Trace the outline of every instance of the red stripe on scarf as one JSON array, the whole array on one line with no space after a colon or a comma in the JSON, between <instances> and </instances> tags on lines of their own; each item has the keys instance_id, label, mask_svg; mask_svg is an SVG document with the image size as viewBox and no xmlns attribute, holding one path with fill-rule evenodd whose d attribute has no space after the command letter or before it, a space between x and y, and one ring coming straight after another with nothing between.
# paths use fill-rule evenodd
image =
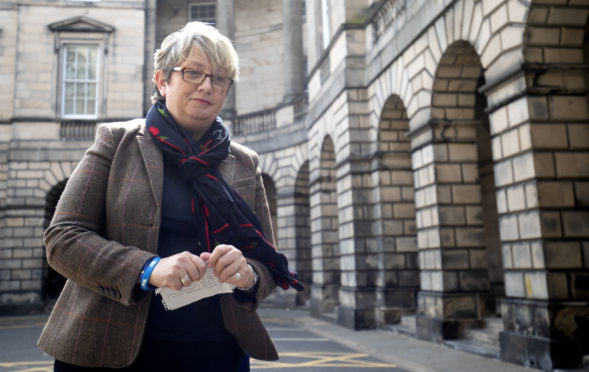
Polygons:
<instances>
[{"instance_id":1,"label":"red stripe on scarf","mask_svg":"<svg viewBox=\"0 0 589 372\"><path fill-rule=\"evenodd\" d=\"M191 156L188 158L195 160L196 160L207 166L209 165L209 163L199 158L192 156Z\"/></svg>"},{"instance_id":2,"label":"red stripe on scarf","mask_svg":"<svg viewBox=\"0 0 589 372\"><path fill-rule=\"evenodd\" d=\"M213 234L216 234L220 232L229 226L230 225L226 223L225 225L218 229L214 231L213 230Z\"/></svg>"},{"instance_id":3,"label":"red stripe on scarf","mask_svg":"<svg viewBox=\"0 0 589 372\"><path fill-rule=\"evenodd\" d=\"M219 182L217 178L210 174L206 174L206 178L207 177L216 181Z\"/></svg>"},{"instance_id":4,"label":"red stripe on scarf","mask_svg":"<svg viewBox=\"0 0 589 372\"><path fill-rule=\"evenodd\" d=\"M164 140L159 137L155 136L159 141L175 149L180 152L184 155L186 155L184 151L180 148Z\"/></svg>"}]
</instances>

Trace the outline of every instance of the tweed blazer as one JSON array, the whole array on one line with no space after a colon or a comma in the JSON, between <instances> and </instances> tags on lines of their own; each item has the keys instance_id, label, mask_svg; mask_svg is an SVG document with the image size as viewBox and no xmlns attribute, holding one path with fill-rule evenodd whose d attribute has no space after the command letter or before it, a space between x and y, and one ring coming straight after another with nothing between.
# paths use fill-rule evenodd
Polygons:
<instances>
[{"instance_id":1,"label":"tweed blazer","mask_svg":"<svg viewBox=\"0 0 589 372\"><path fill-rule=\"evenodd\" d=\"M44 236L49 264L68 279L38 342L39 347L51 356L67 363L88 367L103 367L118 368L130 365L136 358L140 349L152 294L138 290L138 278L144 262L157 254L163 189L163 156L146 131L144 118L127 122L103 124L98 127L95 142L87 151L68 181L58 204L52 221ZM255 295L238 291L220 296L224 326L237 340L244 352L257 359L278 360L277 352L256 311L258 305L275 287L274 281L266 267L256 260L248 259L259 275L259 283ZM257 155L246 147L231 143L231 153L219 168L226 180L255 211L262 222L268 240L273 241L270 218Z\"/></svg>"}]
</instances>

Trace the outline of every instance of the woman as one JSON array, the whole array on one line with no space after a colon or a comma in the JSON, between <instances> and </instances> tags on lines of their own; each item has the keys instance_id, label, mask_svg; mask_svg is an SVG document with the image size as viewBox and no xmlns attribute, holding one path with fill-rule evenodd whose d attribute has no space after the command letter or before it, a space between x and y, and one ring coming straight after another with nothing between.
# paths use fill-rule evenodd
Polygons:
<instances>
[{"instance_id":1,"label":"woman","mask_svg":"<svg viewBox=\"0 0 589 372\"><path fill-rule=\"evenodd\" d=\"M256 153L231 141L218 115L234 80L238 79L238 57L229 40L212 27L196 21L166 37L154 58L156 100L145 119L99 126L95 141L71 176L59 202L52 222L45 234L48 262L68 279L39 341L39 347L56 358L55 371L84 371L85 367L139 371L225 371L248 370L248 356L274 361L279 355L256 313L257 306L276 286L302 289L294 274L288 271L286 258L274 250L267 202ZM202 278L207 268L211 268L219 281L237 286L233 292L206 298L173 311L166 311L159 296L151 295L156 286L179 290Z\"/></svg>"}]
</instances>

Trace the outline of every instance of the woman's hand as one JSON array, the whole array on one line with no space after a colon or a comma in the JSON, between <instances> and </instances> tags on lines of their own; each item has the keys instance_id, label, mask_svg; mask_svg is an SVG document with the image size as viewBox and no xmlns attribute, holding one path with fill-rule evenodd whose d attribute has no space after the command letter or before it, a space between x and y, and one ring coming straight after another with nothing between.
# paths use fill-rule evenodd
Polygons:
<instances>
[{"instance_id":1,"label":"woman's hand","mask_svg":"<svg viewBox=\"0 0 589 372\"><path fill-rule=\"evenodd\" d=\"M235 247L230 245L221 244L215 247L212 253L207 252L201 253L200 258L207 262L208 267L214 268L214 274L220 282L224 282L232 284L242 288L250 287L254 281L254 275L241 251Z\"/></svg>"},{"instance_id":2,"label":"woman's hand","mask_svg":"<svg viewBox=\"0 0 589 372\"><path fill-rule=\"evenodd\" d=\"M206 269L206 263L202 258L187 251L186 251L161 259L154 268L149 279L149 284L158 287L166 287L175 290L180 290L184 286L188 286L193 282L201 279L205 273Z\"/></svg>"}]
</instances>

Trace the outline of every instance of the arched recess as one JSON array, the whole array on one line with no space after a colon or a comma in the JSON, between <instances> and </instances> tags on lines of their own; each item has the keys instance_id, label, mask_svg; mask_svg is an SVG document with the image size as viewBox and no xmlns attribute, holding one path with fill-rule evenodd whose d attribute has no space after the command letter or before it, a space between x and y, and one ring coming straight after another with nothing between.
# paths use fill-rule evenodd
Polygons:
<instances>
[{"instance_id":1,"label":"arched recess","mask_svg":"<svg viewBox=\"0 0 589 372\"><path fill-rule=\"evenodd\" d=\"M441 58L434 78L431 110L432 118L428 129L432 132L432 141L413 151L413 161L416 196L416 210L420 264L422 271L418 321L421 325L418 335L422 338L438 340L458 337L464 327L483 323L484 317L496 313L495 298L504 294L503 274L495 195L490 131L485 97L477 91L485 82L480 58L472 45L464 41L458 41L450 45Z\"/></svg>"},{"instance_id":2,"label":"arched recess","mask_svg":"<svg viewBox=\"0 0 589 372\"><path fill-rule=\"evenodd\" d=\"M484 74L479 56L471 44L464 41L457 41L451 45L441 58L434 83L434 89L432 97L432 116L441 120L437 122L441 140L455 143L447 146L448 152L447 163L436 167L436 176L439 182L450 186L449 190L451 194L445 206L439 209L440 217L444 217L443 223L458 228L456 238L461 234L478 236L479 241L456 243L455 248L463 247L469 250L469 270L477 273L480 278L479 285L475 285L476 290L484 290L485 275L489 282L489 288L495 297L501 297L505 294L500 240L499 236L491 137L486 97L478 91L485 83ZM485 310L493 314L500 309L492 307ZM465 281L462 285L459 280L459 288L469 288ZM442 254L442 266L447 258ZM486 268L487 274L483 273Z\"/></svg>"},{"instance_id":3,"label":"arched recess","mask_svg":"<svg viewBox=\"0 0 589 372\"><path fill-rule=\"evenodd\" d=\"M295 234L295 266L301 281L305 288L302 292L297 292L296 305L306 305L309 299L313 282L312 254L311 249L310 204L309 181L309 163L307 160L301 167L297 175L295 182L294 194Z\"/></svg>"},{"instance_id":4,"label":"arched recess","mask_svg":"<svg viewBox=\"0 0 589 372\"><path fill-rule=\"evenodd\" d=\"M311 309L314 314L333 314L339 304L339 292L341 281L341 274L339 240L339 226L336 184L335 153L332 137L326 136L322 142L319 165L319 176L312 188L312 214L311 218L313 282L311 300Z\"/></svg>"},{"instance_id":5,"label":"arched recess","mask_svg":"<svg viewBox=\"0 0 589 372\"><path fill-rule=\"evenodd\" d=\"M376 319L379 324L398 323L402 314L413 313L417 305L417 292L419 288L419 269L417 263L417 251L413 181L411 165L410 142L406 135L409 130L409 123L405 107L400 97L393 95L385 102L379 121L377 149L372 165L372 195L374 220L373 229L378 254L377 297Z\"/></svg>"},{"instance_id":6,"label":"arched recess","mask_svg":"<svg viewBox=\"0 0 589 372\"><path fill-rule=\"evenodd\" d=\"M56 299L59 295L65 284L66 279L49 266L45 260L43 264L43 272L42 295L43 301L51 301ZM55 212L56 207L67 182L67 179L59 182L49 190L45 198L45 209L43 227L45 230L49 225Z\"/></svg>"},{"instance_id":7,"label":"arched recess","mask_svg":"<svg viewBox=\"0 0 589 372\"><path fill-rule=\"evenodd\" d=\"M278 242L278 232L277 209L277 202L276 187L274 182L272 178L263 172L262 177L264 186L268 203L270 215L272 226L273 234L275 242Z\"/></svg>"}]
</instances>

